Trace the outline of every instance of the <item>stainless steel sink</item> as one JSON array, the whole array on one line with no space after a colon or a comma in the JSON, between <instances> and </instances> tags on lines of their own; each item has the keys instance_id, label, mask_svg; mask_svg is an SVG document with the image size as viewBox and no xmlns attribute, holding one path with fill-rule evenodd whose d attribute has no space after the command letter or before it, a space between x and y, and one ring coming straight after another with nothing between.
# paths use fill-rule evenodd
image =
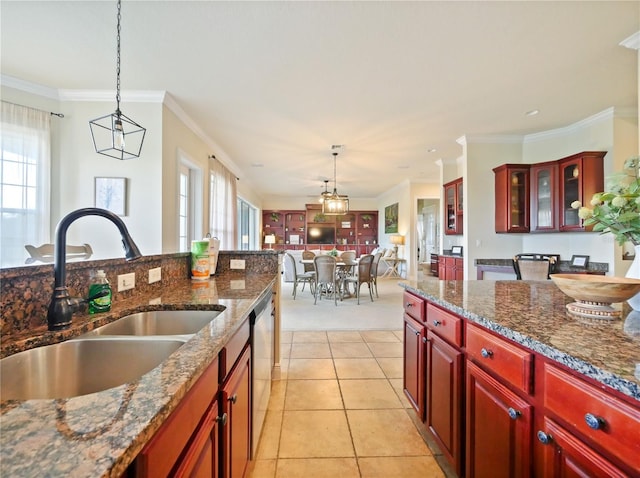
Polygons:
<instances>
[{"instance_id":1,"label":"stainless steel sink","mask_svg":"<svg viewBox=\"0 0 640 478\"><path fill-rule=\"evenodd\" d=\"M143 336L190 335L198 332L220 314L222 310L216 311L182 310L174 311L164 310L137 313L123 317L111 323L98 328L90 332L84 336L99 335L126 335Z\"/></svg>"},{"instance_id":2,"label":"stainless steel sink","mask_svg":"<svg viewBox=\"0 0 640 478\"><path fill-rule=\"evenodd\" d=\"M156 338L152 339L132 338L97 338L93 339L72 340L21 352L0 360L0 396L1 400L16 399L47 399L75 397L108 389L136 380L156 367L186 342L177 338Z\"/></svg>"}]
</instances>

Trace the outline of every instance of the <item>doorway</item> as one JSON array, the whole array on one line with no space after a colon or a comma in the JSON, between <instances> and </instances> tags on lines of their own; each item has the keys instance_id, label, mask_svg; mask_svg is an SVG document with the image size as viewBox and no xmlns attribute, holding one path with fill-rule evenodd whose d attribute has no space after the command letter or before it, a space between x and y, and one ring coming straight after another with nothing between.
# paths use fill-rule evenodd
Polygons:
<instances>
[{"instance_id":1,"label":"doorway","mask_svg":"<svg viewBox=\"0 0 640 478\"><path fill-rule=\"evenodd\" d=\"M440 249L439 222L440 201L437 199L417 199L417 211L416 226L417 240L418 276L420 277L423 273L429 275L430 273L430 260L431 254L438 254Z\"/></svg>"}]
</instances>

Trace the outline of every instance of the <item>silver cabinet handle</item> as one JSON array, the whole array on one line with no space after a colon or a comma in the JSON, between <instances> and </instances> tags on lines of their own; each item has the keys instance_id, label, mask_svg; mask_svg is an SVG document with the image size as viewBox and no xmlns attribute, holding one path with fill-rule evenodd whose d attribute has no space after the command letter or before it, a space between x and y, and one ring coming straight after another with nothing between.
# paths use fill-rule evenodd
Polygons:
<instances>
[{"instance_id":1,"label":"silver cabinet handle","mask_svg":"<svg viewBox=\"0 0 640 478\"><path fill-rule=\"evenodd\" d=\"M521 416L521 412L510 407L508 410L508 414L510 418L514 420Z\"/></svg>"},{"instance_id":2,"label":"silver cabinet handle","mask_svg":"<svg viewBox=\"0 0 640 478\"><path fill-rule=\"evenodd\" d=\"M606 424L606 421L601 417L594 415L590 413L587 413L584 418L586 423L591 429L598 430L603 429Z\"/></svg>"},{"instance_id":3,"label":"silver cabinet handle","mask_svg":"<svg viewBox=\"0 0 640 478\"><path fill-rule=\"evenodd\" d=\"M546 433L541 430L540 429L537 433L537 437L539 441L543 444L547 445L551 443L552 439L551 435L550 435Z\"/></svg>"},{"instance_id":4,"label":"silver cabinet handle","mask_svg":"<svg viewBox=\"0 0 640 478\"><path fill-rule=\"evenodd\" d=\"M481 354L483 358L491 358L493 355L493 351L483 348L481 350Z\"/></svg>"},{"instance_id":5,"label":"silver cabinet handle","mask_svg":"<svg viewBox=\"0 0 640 478\"><path fill-rule=\"evenodd\" d=\"M434 326L436 326L436 327L442 324L442 322L437 320L434 320Z\"/></svg>"}]
</instances>

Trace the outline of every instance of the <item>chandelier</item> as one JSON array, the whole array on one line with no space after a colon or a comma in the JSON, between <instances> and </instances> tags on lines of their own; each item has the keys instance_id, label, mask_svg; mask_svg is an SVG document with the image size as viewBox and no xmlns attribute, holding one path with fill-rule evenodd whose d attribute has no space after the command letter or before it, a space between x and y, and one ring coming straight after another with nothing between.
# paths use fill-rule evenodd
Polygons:
<instances>
[{"instance_id":1,"label":"chandelier","mask_svg":"<svg viewBox=\"0 0 640 478\"><path fill-rule=\"evenodd\" d=\"M97 153L123 160L139 157L144 139L146 129L123 114L120 109L120 41L121 19L121 0L117 0L117 46L116 79L116 112L94 119L89 122L94 147Z\"/></svg>"},{"instance_id":2,"label":"chandelier","mask_svg":"<svg viewBox=\"0 0 640 478\"><path fill-rule=\"evenodd\" d=\"M326 190L326 181L325 184L325 192L323 192L321 197L322 203L322 213L326 215L340 215L348 213L349 209L349 200L347 195L340 195L337 193L336 180L336 161L338 153L334 151L333 153L334 161L334 188L332 193L328 193Z\"/></svg>"}]
</instances>

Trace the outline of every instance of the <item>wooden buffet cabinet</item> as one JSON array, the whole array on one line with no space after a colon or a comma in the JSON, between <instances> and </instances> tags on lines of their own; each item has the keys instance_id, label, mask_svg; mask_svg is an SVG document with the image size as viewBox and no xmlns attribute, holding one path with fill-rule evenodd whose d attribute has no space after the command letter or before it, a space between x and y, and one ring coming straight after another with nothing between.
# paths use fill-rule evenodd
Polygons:
<instances>
[{"instance_id":1,"label":"wooden buffet cabinet","mask_svg":"<svg viewBox=\"0 0 640 478\"><path fill-rule=\"evenodd\" d=\"M251 456L251 367L250 324L248 317L192 388L135 460L126 476L152 478L170 476L220 478L241 478L245 475Z\"/></svg>"},{"instance_id":2,"label":"wooden buffet cabinet","mask_svg":"<svg viewBox=\"0 0 640 478\"><path fill-rule=\"evenodd\" d=\"M275 235L276 242L273 248L279 250L292 249L296 250L311 249L325 249L329 250L338 247L344 249L355 249L358 256L369 253L378 246L378 211L352 211L343 215L323 215L319 204L308 204L305 210L263 210L262 217L262 243L266 235ZM321 244L310 244L307 235L315 229L322 230L326 240Z\"/></svg>"},{"instance_id":3,"label":"wooden buffet cabinet","mask_svg":"<svg viewBox=\"0 0 640 478\"><path fill-rule=\"evenodd\" d=\"M457 474L462 477L561 477L570 476L619 477L640 476L640 407L601 386L596 386L579 374L444 308L405 290L403 298L404 312L404 391L414 409Z\"/></svg>"},{"instance_id":4,"label":"wooden buffet cabinet","mask_svg":"<svg viewBox=\"0 0 640 478\"><path fill-rule=\"evenodd\" d=\"M443 185L444 193L444 208L445 226L444 233L447 235L463 235L463 178L458 178Z\"/></svg>"},{"instance_id":5,"label":"wooden buffet cabinet","mask_svg":"<svg viewBox=\"0 0 640 478\"><path fill-rule=\"evenodd\" d=\"M553 161L531 164L505 164L493 169L495 176L495 233L504 233L586 231L578 215L578 210L570 206L575 201L579 201L583 204L588 203L594 194L604 190L604 157L607 152L597 151L586 151Z\"/></svg>"}]
</instances>

